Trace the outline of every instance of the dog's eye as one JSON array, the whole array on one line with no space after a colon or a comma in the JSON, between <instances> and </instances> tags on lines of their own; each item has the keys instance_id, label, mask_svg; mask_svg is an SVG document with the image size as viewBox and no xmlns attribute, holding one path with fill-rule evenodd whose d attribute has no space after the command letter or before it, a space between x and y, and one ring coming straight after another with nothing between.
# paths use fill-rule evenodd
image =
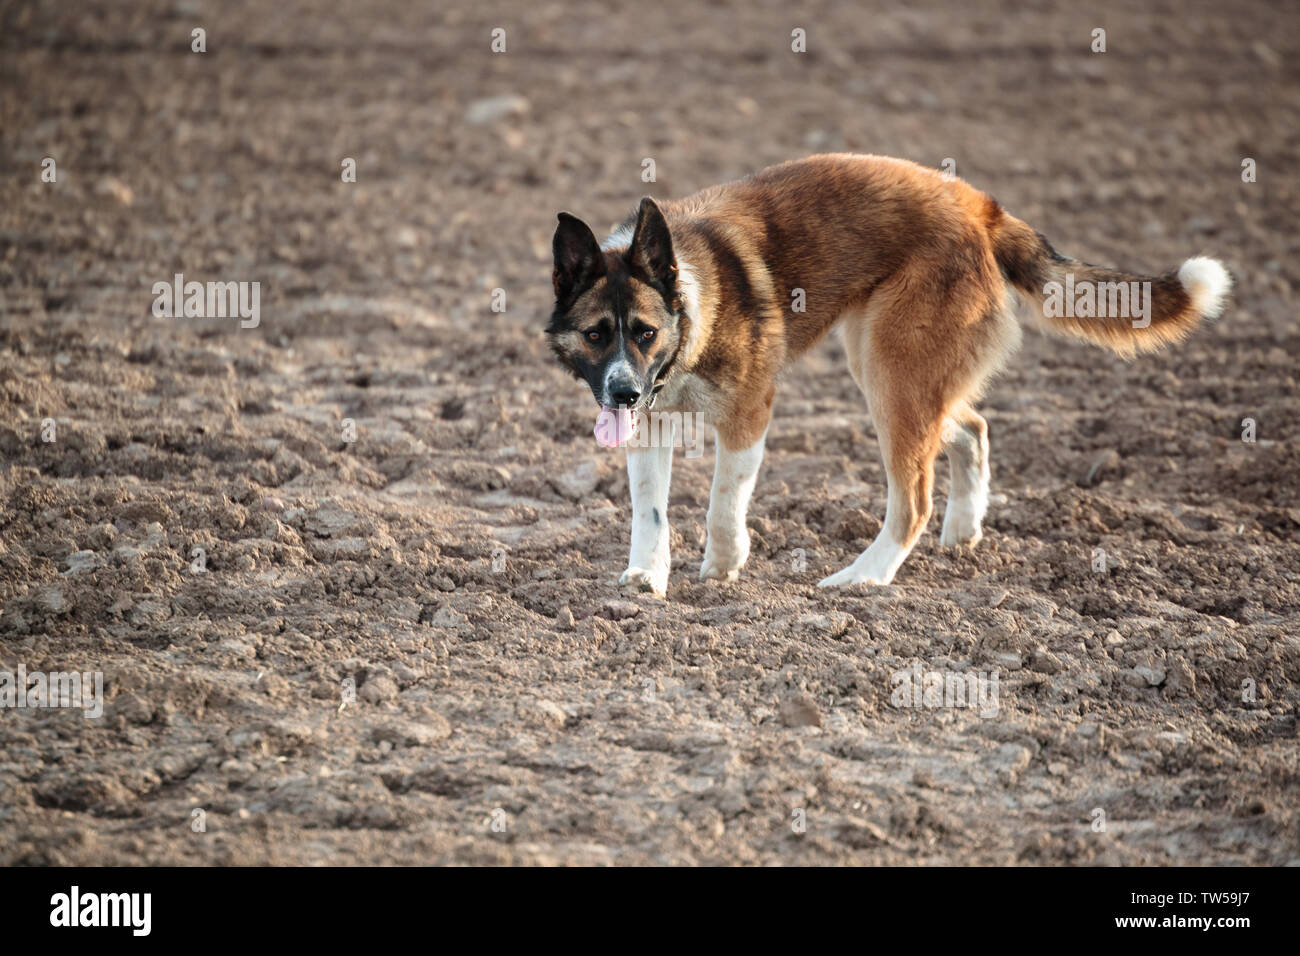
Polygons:
<instances>
[{"instance_id":1,"label":"dog's eye","mask_svg":"<svg viewBox=\"0 0 1300 956\"><path fill-rule=\"evenodd\" d=\"M647 329L640 334L641 341L650 342L655 338L656 330L651 329Z\"/></svg>"},{"instance_id":2,"label":"dog's eye","mask_svg":"<svg viewBox=\"0 0 1300 956\"><path fill-rule=\"evenodd\" d=\"M588 339L593 342L597 342L601 339L601 334L599 330L591 330L586 333Z\"/></svg>"}]
</instances>

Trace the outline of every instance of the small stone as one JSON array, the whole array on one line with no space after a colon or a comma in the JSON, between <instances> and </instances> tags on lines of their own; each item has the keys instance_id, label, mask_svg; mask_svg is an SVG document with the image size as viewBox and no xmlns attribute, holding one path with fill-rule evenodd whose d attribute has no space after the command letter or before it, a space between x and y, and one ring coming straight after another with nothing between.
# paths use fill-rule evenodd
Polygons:
<instances>
[{"instance_id":1,"label":"small stone","mask_svg":"<svg viewBox=\"0 0 1300 956\"><path fill-rule=\"evenodd\" d=\"M406 745L411 746L427 746L451 736L452 728L448 720L439 714L428 714L418 723L408 725L406 729Z\"/></svg>"},{"instance_id":2,"label":"small stone","mask_svg":"<svg viewBox=\"0 0 1300 956\"><path fill-rule=\"evenodd\" d=\"M68 605L62 590L56 587L45 587L37 594L37 602L40 607L53 614L64 614L68 609Z\"/></svg>"},{"instance_id":3,"label":"small stone","mask_svg":"<svg viewBox=\"0 0 1300 956\"><path fill-rule=\"evenodd\" d=\"M1117 451L1113 448L1106 450L1096 457L1080 477L1078 484L1083 487L1092 487L1103 474L1115 470L1119 465L1121 460Z\"/></svg>"},{"instance_id":4,"label":"small stone","mask_svg":"<svg viewBox=\"0 0 1300 956\"><path fill-rule=\"evenodd\" d=\"M107 551L118 534L116 527L112 523L104 522L91 530L88 536L89 542L94 549Z\"/></svg>"},{"instance_id":5,"label":"small stone","mask_svg":"<svg viewBox=\"0 0 1300 956\"><path fill-rule=\"evenodd\" d=\"M595 490L599 481L599 473L594 461L586 461L581 463L575 468L561 475L553 477L549 480L557 492L573 501L580 501L590 496Z\"/></svg>"},{"instance_id":6,"label":"small stone","mask_svg":"<svg viewBox=\"0 0 1300 956\"><path fill-rule=\"evenodd\" d=\"M472 125L482 125L509 116L526 113L530 108L529 101L521 95L508 94L482 98L475 101L470 105L465 114L466 122Z\"/></svg>"},{"instance_id":7,"label":"small stone","mask_svg":"<svg viewBox=\"0 0 1300 956\"><path fill-rule=\"evenodd\" d=\"M826 613L812 613L801 615L795 622L797 627L803 631L831 637L837 637L845 633L853 620L852 616L844 612L835 611Z\"/></svg>"},{"instance_id":8,"label":"small stone","mask_svg":"<svg viewBox=\"0 0 1300 956\"><path fill-rule=\"evenodd\" d=\"M360 690L359 696L368 703L376 704L393 699L398 696L398 686L390 677L380 675L367 680Z\"/></svg>"},{"instance_id":9,"label":"small stone","mask_svg":"<svg viewBox=\"0 0 1300 956\"><path fill-rule=\"evenodd\" d=\"M356 819L359 826L371 829L390 829L396 826L398 822L397 815L393 807L382 804L372 804L365 807Z\"/></svg>"},{"instance_id":10,"label":"small stone","mask_svg":"<svg viewBox=\"0 0 1300 956\"><path fill-rule=\"evenodd\" d=\"M402 620L413 621L418 621L421 612L421 608L419 604L410 598L400 598L392 602L390 606L391 611L394 617Z\"/></svg>"},{"instance_id":11,"label":"small stone","mask_svg":"<svg viewBox=\"0 0 1300 956\"><path fill-rule=\"evenodd\" d=\"M122 181L114 177L105 177L98 181L95 188L96 195L109 197L124 207L133 205L134 195L132 189Z\"/></svg>"},{"instance_id":12,"label":"small stone","mask_svg":"<svg viewBox=\"0 0 1300 956\"><path fill-rule=\"evenodd\" d=\"M1134 686L1158 686L1165 681L1166 673L1163 669L1144 666L1138 666L1129 671L1125 672L1125 679Z\"/></svg>"},{"instance_id":13,"label":"small stone","mask_svg":"<svg viewBox=\"0 0 1300 956\"><path fill-rule=\"evenodd\" d=\"M115 546L113 550L114 557L122 564L133 564L138 562L141 558L142 554L141 550L128 544L122 543Z\"/></svg>"},{"instance_id":14,"label":"small stone","mask_svg":"<svg viewBox=\"0 0 1300 956\"><path fill-rule=\"evenodd\" d=\"M1031 751L1025 746L1009 742L1001 745L991 758L996 773L1000 781L1006 786L1014 786L1024 771L1029 767L1032 757Z\"/></svg>"},{"instance_id":15,"label":"small stone","mask_svg":"<svg viewBox=\"0 0 1300 956\"><path fill-rule=\"evenodd\" d=\"M1039 650L1032 653L1028 669L1041 673L1056 674L1065 669L1065 665L1054 655L1044 650Z\"/></svg>"},{"instance_id":16,"label":"small stone","mask_svg":"<svg viewBox=\"0 0 1300 956\"><path fill-rule=\"evenodd\" d=\"M567 714L562 707L552 701L539 698L531 708L535 716L539 718L542 723L557 727L563 726L567 720Z\"/></svg>"},{"instance_id":17,"label":"small stone","mask_svg":"<svg viewBox=\"0 0 1300 956\"><path fill-rule=\"evenodd\" d=\"M993 762L1001 766L1019 771L1028 766L1032 757L1030 749L1020 744L1013 742L1008 742L1000 745L993 756Z\"/></svg>"},{"instance_id":18,"label":"small stone","mask_svg":"<svg viewBox=\"0 0 1300 956\"><path fill-rule=\"evenodd\" d=\"M385 724L372 730L371 737L377 742L386 742L394 746L414 747L431 745L450 736L452 732L449 722L439 714L431 714L421 718L418 723Z\"/></svg>"},{"instance_id":19,"label":"small stone","mask_svg":"<svg viewBox=\"0 0 1300 956\"><path fill-rule=\"evenodd\" d=\"M605 603L604 608L608 616L613 620L617 621L634 617L641 612L641 607L630 601L610 600ZM569 619L572 620L572 614Z\"/></svg>"},{"instance_id":20,"label":"small stone","mask_svg":"<svg viewBox=\"0 0 1300 956\"><path fill-rule=\"evenodd\" d=\"M783 701L780 705L779 713L783 724L788 727L821 726L822 720L820 712L813 700L807 694L799 694Z\"/></svg>"},{"instance_id":21,"label":"small stone","mask_svg":"<svg viewBox=\"0 0 1300 956\"><path fill-rule=\"evenodd\" d=\"M144 527L144 538L140 543L140 548L143 552L148 553L164 548L167 544L167 536L160 522L151 522Z\"/></svg>"},{"instance_id":22,"label":"small stone","mask_svg":"<svg viewBox=\"0 0 1300 956\"><path fill-rule=\"evenodd\" d=\"M557 627L562 630L572 630L575 625L575 619L571 609L568 605L562 606L556 616Z\"/></svg>"},{"instance_id":23,"label":"small stone","mask_svg":"<svg viewBox=\"0 0 1300 956\"><path fill-rule=\"evenodd\" d=\"M220 641L214 646L215 650L231 656L239 660L250 661L256 657L256 649L250 644L233 636ZM139 607L142 609L152 602L142 602ZM133 620L140 618L138 614L133 616Z\"/></svg>"},{"instance_id":24,"label":"small stone","mask_svg":"<svg viewBox=\"0 0 1300 956\"><path fill-rule=\"evenodd\" d=\"M1167 668L1164 691L1168 696L1194 696L1196 692L1196 677L1194 672L1183 658L1177 657L1169 660Z\"/></svg>"},{"instance_id":25,"label":"small stone","mask_svg":"<svg viewBox=\"0 0 1300 956\"><path fill-rule=\"evenodd\" d=\"M1021 669L1022 665L1021 654L1012 652L1002 652L994 655L994 662L1002 669L1010 671L1017 671Z\"/></svg>"},{"instance_id":26,"label":"small stone","mask_svg":"<svg viewBox=\"0 0 1300 956\"><path fill-rule=\"evenodd\" d=\"M1163 668L1153 667L1139 667L1134 669L1142 675L1150 686L1158 686L1164 683L1166 676L1166 672Z\"/></svg>"},{"instance_id":27,"label":"small stone","mask_svg":"<svg viewBox=\"0 0 1300 956\"><path fill-rule=\"evenodd\" d=\"M71 553L65 560L68 569L63 573L69 575L74 575L94 570L100 563L94 551L88 550L83 550Z\"/></svg>"},{"instance_id":28,"label":"small stone","mask_svg":"<svg viewBox=\"0 0 1300 956\"><path fill-rule=\"evenodd\" d=\"M1283 58L1262 40L1257 40L1252 44L1251 49L1255 56L1271 68L1276 69L1280 68L1283 64Z\"/></svg>"},{"instance_id":29,"label":"small stone","mask_svg":"<svg viewBox=\"0 0 1300 956\"><path fill-rule=\"evenodd\" d=\"M145 599L137 603L132 607L130 618L133 624L142 625L158 624L170 617L171 613L170 605L157 601Z\"/></svg>"},{"instance_id":30,"label":"small stone","mask_svg":"<svg viewBox=\"0 0 1300 956\"><path fill-rule=\"evenodd\" d=\"M468 622L468 618L448 606L444 606L436 612L431 621L434 626L457 629L464 627Z\"/></svg>"},{"instance_id":31,"label":"small stone","mask_svg":"<svg viewBox=\"0 0 1300 956\"><path fill-rule=\"evenodd\" d=\"M154 718L154 707L138 693L124 693L113 700L110 705L110 713L123 717L127 722L135 724L149 724Z\"/></svg>"},{"instance_id":32,"label":"small stone","mask_svg":"<svg viewBox=\"0 0 1300 956\"><path fill-rule=\"evenodd\" d=\"M584 619L584 633L589 630L590 634L597 642L597 646L620 633L619 629L613 622L601 617L593 615Z\"/></svg>"}]
</instances>

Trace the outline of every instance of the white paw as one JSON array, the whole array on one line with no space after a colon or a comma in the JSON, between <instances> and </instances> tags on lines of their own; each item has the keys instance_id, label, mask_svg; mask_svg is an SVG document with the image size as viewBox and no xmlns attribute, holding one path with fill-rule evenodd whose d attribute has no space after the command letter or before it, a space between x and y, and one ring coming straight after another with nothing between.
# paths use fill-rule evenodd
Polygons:
<instances>
[{"instance_id":1,"label":"white paw","mask_svg":"<svg viewBox=\"0 0 1300 956\"><path fill-rule=\"evenodd\" d=\"M887 585L891 583L899 568L911 550L910 546L904 547L893 540L883 529L881 533L872 543L851 565L819 582L819 587L839 587L863 584L874 585Z\"/></svg>"},{"instance_id":2,"label":"white paw","mask_svg":"<svg viewBox=\"0 0 1300 956\"><path fill-rule=\"evenodd\" d=\"M818 586L824 588L849 586L862 584L873 585L888 585L893 577L887 578L883 575L870 573L859 569L853 564L840 571L821 580Z\"/></svg>"},{"instance_id":3,"label":"white paw","mask_svg":"<svg viewBox=\"0 0 1300 956\"><path fill-rule=\"evenodd\" d=\"M945 516L940 537L940 544L945 547L974 546L982 539L982 532L979 521L968 513L956 512Z\"/></svg>"},{"instance_id":4,"label":"white paw","mask_svg":"<svg viewBox=\"0 0 1300 956\"><path fill-rule=\"evenodd\" d=\"M699 574L699 581L714 580L734 581L738 579L739 567L729 567L727 563L722 562L706 557L702 564Z\"/></svg>"},{"instance_id":5,"label":"white paw","mask_svg":"<svg viewBox=\"0 0 1300 956\"><path fill-rule=\"evenodd\" d=\"M750 541L746 531L741 538L728 542L724 547L715 547L713 537L708 540L698 580L720 580L733 581L737 579L739 570L746 564L749 555Z\"/></svg>"},{"instance_id":6,"label":"white paw","mask_svg":"<svg viewBox=\"0 0 1300 956\"><path fill-rule=\"evenodd\" d=\"M650 592L659 597L665 597L670 569L666 567L658 567L651 569L636 567L629 567L624 571L619 580L619 585L630 585L637 586L640 590Z\"/></svg>"}]
</instances>

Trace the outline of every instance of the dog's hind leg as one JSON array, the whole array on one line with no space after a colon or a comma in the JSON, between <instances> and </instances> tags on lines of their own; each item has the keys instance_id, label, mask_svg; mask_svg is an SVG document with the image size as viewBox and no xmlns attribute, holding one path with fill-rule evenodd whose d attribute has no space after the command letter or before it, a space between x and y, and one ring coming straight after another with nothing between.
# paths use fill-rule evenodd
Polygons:
<instances>
[{"instance_id":1,"label":"dog's hind leg","mask_svg":"<svg viewBox=\"0 0 1300 956\"><path fill-rule=\"evenodd\" d=\"M887 468L888 498L885 521L875 540L850 566L820 582L821 587L830 587L857 584L889 584L921 535L932 513L934 463L942 443L943 412L941 408L926 407L926 403L911 403L899 396L882 396L882 406L874 417Z\"/></svg>"},{"instance_id":2,"label":"dog's hind leg","mask_svg":"<svg viewBox=\"0 0 1300 956\"><path fill-rule=\"evenodd\" d=\"M932 514L934 462L943 445L944 424L953 401L947 393L952 386L952 369L912 331L917 326L895 301L893 310L880 308L849 317L845 323L845 343L852 375L867 398L887 470L888 494L885 522L874 541L851 565L819 582L822 587L862 584L889 584L917 541Z\"/></svg>"},{"instance_id":3,"label":"dog's hind leg","mask_svg":"<svg viewBox=\"0 0 1300 956\"><path fill-rule=\"evenodd\" d=\"M950 464L951 475L949 495L939 543L948 547L977 544L982 536L981 524L987 509L990 471L987 422L967 403L962 403L944 424L944 445Z\"/></svg>"},{"instance_id":4,"label":"dog's hind leg","mask_svg":"<svg viewBox=\"0 0 1300 956\"><path fill-rule=\"evenodd\" d=\"M633 512L631 543L627 568L620 578L620 584L636 585L661 597L665 596L670 571L669 528L667 510L673 451L673 435L669 435L645 447L629 446L627 450L629 481Z\"/></svg>"},{"instance_id":5,"label":"dog's hind leg","mask_svg":"<svg viewBox=\"0 0 1300 956\"><path fill-rule=\"evenodd\" d=\"M870 546L851 566L821 582L822 587L861 583L889 584L925 527L933 509L931 500L935 458L946 445L953 464L952 490L943 533L943 543L975 543L987 503L988 467L987 425L969 403L1019 341L1019 327L1006 305L1005 292L989 249L969 244L956 247L972 267L960 282L937 283L928 276L932 266L924 263L876 290L865 310L844 317L846 350L852 375L866 396L884 456L888 481L888 502L884 526Z\"/></svg>"}]
</instances>

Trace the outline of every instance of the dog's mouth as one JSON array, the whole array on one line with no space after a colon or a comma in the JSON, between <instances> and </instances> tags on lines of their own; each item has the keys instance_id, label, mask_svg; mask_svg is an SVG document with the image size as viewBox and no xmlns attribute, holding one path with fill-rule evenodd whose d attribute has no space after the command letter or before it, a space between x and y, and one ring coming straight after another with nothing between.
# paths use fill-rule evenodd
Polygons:
<instances>
[{"instance_id":1,"label":"dog's mouth","mask_svg":"<svg viewBox=\"0 0 1300 956\"><path fill-rule=\"evenodd\" d=\"M619 447L635 436L641 415L650 413L653 408L665 383L667 367L654 380L647 394L642 395L636 402L629 406L611 406L600 403L600 409L594 430L594 434L600 444L607 448Z\"/></svg>"},{"instance_id":2,"label":"dog's mouth","mask_svg":"<svg viewBox=\"0 0 1300 956\"><path fill-rule=\"evenodd\" d=\"M594 434L597 440L603 447L610 448L618 447L624 444L634 436L638 423L637 407L616 406L618 407L602 406L595 425Z\"/></svg>"}]
</instances>

